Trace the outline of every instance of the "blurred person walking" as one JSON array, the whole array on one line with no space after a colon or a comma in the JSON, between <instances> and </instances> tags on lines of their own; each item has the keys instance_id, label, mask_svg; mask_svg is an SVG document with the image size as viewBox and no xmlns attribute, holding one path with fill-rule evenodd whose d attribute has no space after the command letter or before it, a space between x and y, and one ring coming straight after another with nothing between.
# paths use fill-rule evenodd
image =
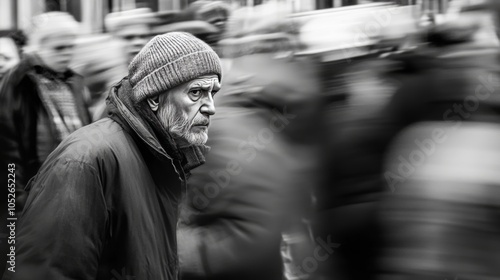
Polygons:
<instances>
[{"instance_id":1,"label":"blurred person walking","mask_svg":"<svg viewBox=\"0 0 500 280\"><path fill-rule=\"evenodd\" d=\"M82 77L76 74L68 68L73 52L74 43L79 31L79 24L68 14L60 12L51 12L37 16L33 20L33 26L28 35L28 50L19 64L7 72L0 86L0 156L2 165L15 164L16 187L19 191L17 198L18 205L16 210L21 212L24 199L23 190L29 179L34 176L43 162L62 140L75 130L89 123L90 119L86 105L85 90Z\"/></svg>"},{"instance_id":2,"label":"blurred person walking","mask_svg":"<svg viewBox=\"0 0 500 280\"><path fill-rule=\"evenodd\" d=\"M324 274L332 279L443 279L447 278L486 279L473 274L482 270L484 275L497 275L495 268L482 260L489 259L496 261L493 251L480 254L472 248L473 243L483 248L485 244L495 244L494 234L489 235L490 240L483 242L479 241L466 245L467 236L489 236L480 234L483 229L471 219L466 224L472 231L468 234L449 224L463 222L454 215L460 215L460 206L455 214L449 213L455 196L461 196L447 187L440 189L439 183L409 181L406 175L428 160L428 156L418 157L424 150L433 153L439 146L427 144L432 136L432 127L423 134L413 133L404 138L409 141L399 143L399 150L393 153L389 160L400 171L387 176L385 163L388 150L393 150L390 144L411 125L427 121L439 121L445 127L449 122L458 126L463 122L498 122L498 99L499 47L491 14L479 11L464 13L457 21L434 27L420 37L429 40L414 51L380 60L381 69L376 69L383 77L395 80L396 90L387 94L387 102L382 102L382 110L374 110L368 115L363 107L353 107L352 111L358 110L360 117L343 116L347 121L335 129L332 139L320 194L317 232L327 235L333 233L334 241L343 244L337 251L338 258L328 265ZM428 192L431 185L437 193L448 193L450 200L440 205L441 198L432 199L426 194L415 194L425 188ZM439 169L431 163L426 169L443 170L454 161L449 157ZM474 183L470 183L470 192L484 192ZM478 213L477 209L463 205L466 213ZM444 234L453 232L456 237L447 242ZM476 150L463 144L463 151ZM445 184L453 184L454 180L450 176ZM410 154L416 161L416 165L410 163ZM372 109L374 102L366 104ZM486 207L490 207L492 203L485 202ZM494 227L490 233L498 232ZM489 215L496 215L494 209ZM401 195L393 195L391 190ZM460 151L457 145L453 150ZM416 191L418 184L423 185Z\"/></svg>"},{"instance_id":3,"label":"blurred person walking","mask_svg":"<svg viewBox=\"0 0 500 280\"><path fill-rule=\"evenodd\" d=\"M207 44L189 34L173 32L153 38L130 63L128 75L111 89L108 99L110 116L79 129L64 140L50 156L27 187L29 194L26 206L16 226L16 253L15 268L8 266L3 279L99 279L108 280L113 278L140 279L178 279L178 267L176 234L179 201L191 170L203 164L210 118L215 112L213 97L221 86L221 67L219 57Z\"/></svg>"},{"instance_id":4,"label":"blurred person walking","mask_svg":"<svg viewBox=\"0 0 500 280\"><path fill-rule=\"evenodd\" d=\"M462 7L462 14L431 31L433 46L404 59L405 64L411 67L411 71L402 86L395 94L386 109L395 131L399 132L389 150L384 178L392 193L385 196L379 216L383 226L384 247L380 261L380 279L495 279L500 274L498 252L500 245L498 237L500 230L495 221L499 211L498 196L498 146L494 140L499 135L500 111L500 46L496 31L498 4L492 1L493 7L487 4Z\"/></svg>"},{"instance_id":5,"label":"blurred person walking","mask_svg":"<svg viewBox=\"0 0 500 280\"><path fill-rule=\"evenodd\" d=\"M226 74L224 88L215 100L218 104L218 115L213 119L208 142L212 149L204 166L194 171L189 183L188 193L181 216L178 234L180 265L183 279L283 279L285 273L281 254L282 234L302 221L311 202L310 193L313 184L314 152L305 136L310 136L311 125L305 121L319 91L311 62L295 60L292 55L298 46L295 36L280 28L290 22L277 16L269 5L264 5L250 18L245 10L234 14L244 25L234 25L230 33L239 35L220 42L226 58ZM308 250L311 243L306 232L294 232L294 242L300 242L305 249L292 251L303 257L313 255ZM304 273L300 257L298 264L289 271L295 277ZM257 22L266 28L247 31L242 29L249 26L255 27ZM294 228L307 228L303 225Z\"/></svg>"}]
</instances>

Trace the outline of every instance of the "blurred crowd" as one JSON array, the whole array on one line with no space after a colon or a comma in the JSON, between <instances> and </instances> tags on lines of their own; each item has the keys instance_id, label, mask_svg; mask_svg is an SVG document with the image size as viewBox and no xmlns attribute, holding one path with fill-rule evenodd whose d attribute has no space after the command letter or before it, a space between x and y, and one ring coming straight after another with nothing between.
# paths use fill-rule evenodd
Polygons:
<instances>
[{"instance_id":1,"label":"blurred crowd","mask_svg":"<svg viewBox=\"0 0 500 280\"><path fill-rule=\"evenodd\" d=\"M401 24L379 24L387 28L380 32L360 31L341 25L343 21L357 15L364 24L375 11L372 6L320 15L320 29L315 29L313 16L291 14L286 5L272 2L254 7L237 8L218 1L198 0L182 11L154 13L147 8L111 13L105 17L105 34L82 35L79 24L69 13L50 12L34 17L31 30L0 32L0 154L2 166L16 163L17 210L22 210L25 185L37 172L43 162L62 140L77 129L107 116L106 99L111 86L127 75L129 62L153 36L174 31L191 33L206 42L220 55L223 67L222 88L215 97L216 113L212 118L207 145L211 147L204 165L193 171L183 201L177 232L178 252L182 279L315 279L320 280L333 279L497 279L500 274L500 227L496 222L500 212L500 123L500 46L498 37L500 6L496 1L450 1L449 12L442 15L420 13L412 18L401 17L395 5L382 6L393 19L402 18ZM368 39L359 41L339 40L343 36L357 37L358 32Z\"/></svg>"}]
</instances>

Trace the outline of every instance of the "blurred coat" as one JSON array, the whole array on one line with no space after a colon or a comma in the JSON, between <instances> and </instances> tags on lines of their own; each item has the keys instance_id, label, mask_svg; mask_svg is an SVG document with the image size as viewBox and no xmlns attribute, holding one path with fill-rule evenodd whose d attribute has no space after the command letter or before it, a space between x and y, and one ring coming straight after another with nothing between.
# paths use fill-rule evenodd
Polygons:
<instances>
[{"instance_id":1,"label":"blurred coat","mask_svg":"<svg viewBox=\"0 0 500 280\"><path fill-rule=\"evenodd\" d=\"M30 193L25 207L16 229L16 269L14 273L7 271L5 275L7 279L140 279L178 279L178 264L175 235L178 215L178 202L185 187L186 177L191 169L202 164L204 159L200 150L193 146L185 148L179 147L165 132L161 133L161 125L145 102L142 107L133 105L131 87L126 79L110 91L109 106L111 116L78 130L67 138L51 155L28 186Z\"/></svg>"},{"instance_id":2,"label":"blurred coat","mask_svg":"<svg viewBox=\"0 0 500 280\"><path fill-rule=\"evenodd\" d=\"M291 141L291 134L301 122L300 107L308 107L307 100L317 93L317 87L312 78L310 65L295 61L275 60L272 54L253 54L231 60L231 69L226 72L222 89L215 97L217 112L211 120L208 144L211 148L206 164L194 172L189 182L188 194L178 233L179 254L183 279L283 279L282 260L280 255L281 233L293 219L301 216L310 198L308 190L314 182L310 172L313 154L306 148Z\"/></svg>"},{"instance_id":3,"label":"blurred coat","mask_svg":"<svg viewBox=\"0 0 500 280\"><path fill-rule=\"evenodd\" d=\"M413 124L426 121L436 121L459 125L463 122L498 122L500 103L498 71L498 50L491 49L472 50L466 46L457 45L438 50L418 51L392 57L390 66L378 70L382 77L394 80L398 87L380 110L370 110L369 114L361 106L351 108L353 114L343 115L343 121L328 129L332 135L329 142L324 174L318 197L319 212L317 222L317 233L323 236L331 235L341 245L331 263L325 265L323 274L336 279L373 279L382 270L399 270L400 262L391 264L389 269L386 262L381 268L379 261L380 257L387 254L391 255L395 246L403 245L400 252L413 246L420 248L422 244L398 242L403 239L410 240L430 240L413 229L405 232L405 238L397 235L402 233L393 229L405 225L410 226L414 222L409 219L398 220L397 226L391 220L393 216L407 212L409 201L402 202L401 198L389 195L393 188L384 177L386 153L397 135ZM416 257L406 263L417 265ZM390 207L391 214L387 214L386 209L381 212L385 207ZM391 259L402 259L401 254ZM443 252L451 248L440 247ZM422 253L420 260L426 259ZM454 276L447 274L441 278Z\"/></svg>"},{"instance_id":4,"label":"blurred coat","mask_svg":"<svg viewBox=\"0 0 500 280\"><path fill-rule=\"evenodd\" d=\"M319 183L316 193L317 200L314 227L315 235L324 240L328 240L339 245L330 257L319 265L316 275L319 279L371 279L374 275L376 254L379 247L380 232L376 219L379 202L384 186L381 178L384 149L392 133L385 124L383 108L386 104L385 95L394 85L382 79L380 73L386 70L386 65L362 58L347 62L336 61L326 65L327 74L325 77L330 84L334 85L326 95L348 95L346 100L339 98L325 106L321 163L319 171Z\"/></svg>"}]
</instances>

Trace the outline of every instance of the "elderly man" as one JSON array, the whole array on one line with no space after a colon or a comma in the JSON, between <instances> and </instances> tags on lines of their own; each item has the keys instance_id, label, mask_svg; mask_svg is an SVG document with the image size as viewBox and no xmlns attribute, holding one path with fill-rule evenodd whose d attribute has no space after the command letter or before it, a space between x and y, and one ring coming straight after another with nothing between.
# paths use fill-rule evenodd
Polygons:
<instances>
[{"instance_id":1,"label":"elderly man","mask_svg":"<svg viewBox=\"0 0 500 280\"><path fill-rule=\"evenodd\" d=\"M179 200L186 187L186 179L191 170L204 162L203 154L211 115L215 113L213 95L220 89L221 69L219 58L207 44L187 33L174 32L154 37L129 64L129 75L111 89L108 99L109 116L73 133L52 153L28 187L30 191L25 209L16 227L15 264L7 264L7 279L177 279L178 273L176 230Z\"/></svg>"},{"instance_id":2,"label":"elderly man","mask_svg":"<svg viewBox=\"0 0 500 280\"><path fill-rule=\"evenodd\" d=\"M70 14L59 12L51 12L34 17L32 28L28 34L28 49L26 55L21 62L9 70L5 75L0 86L0 155L2 166L15 163L16 186L21 193L29 178L33 177L47 157L65 137L74 131L90 122L89 114L87 110L83 78L72 71L68 67L73 55L73 46L79 30L79 25ZM23 200L19 192L17 210L21 210ZM5 179L7 175L5 169L1 173Z\"/></svg>"}]
</instances>

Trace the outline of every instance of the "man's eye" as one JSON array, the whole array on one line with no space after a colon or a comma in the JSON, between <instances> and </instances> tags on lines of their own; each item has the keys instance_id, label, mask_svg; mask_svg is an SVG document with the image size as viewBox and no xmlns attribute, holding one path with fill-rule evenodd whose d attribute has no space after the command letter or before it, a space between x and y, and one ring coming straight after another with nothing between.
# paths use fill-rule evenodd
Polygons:
<instances>
[{"instance_id":1,"label":"man's eye","mask_svg":"<svg viewBox=\"0 0 500 280\"><path fill-rule=\"evenodd\" d=\"M191 98L194 100L198 100L201 96L202 95L202 91L200 90L191 90L190 93Z\"/></svg>"}]
</instances>

